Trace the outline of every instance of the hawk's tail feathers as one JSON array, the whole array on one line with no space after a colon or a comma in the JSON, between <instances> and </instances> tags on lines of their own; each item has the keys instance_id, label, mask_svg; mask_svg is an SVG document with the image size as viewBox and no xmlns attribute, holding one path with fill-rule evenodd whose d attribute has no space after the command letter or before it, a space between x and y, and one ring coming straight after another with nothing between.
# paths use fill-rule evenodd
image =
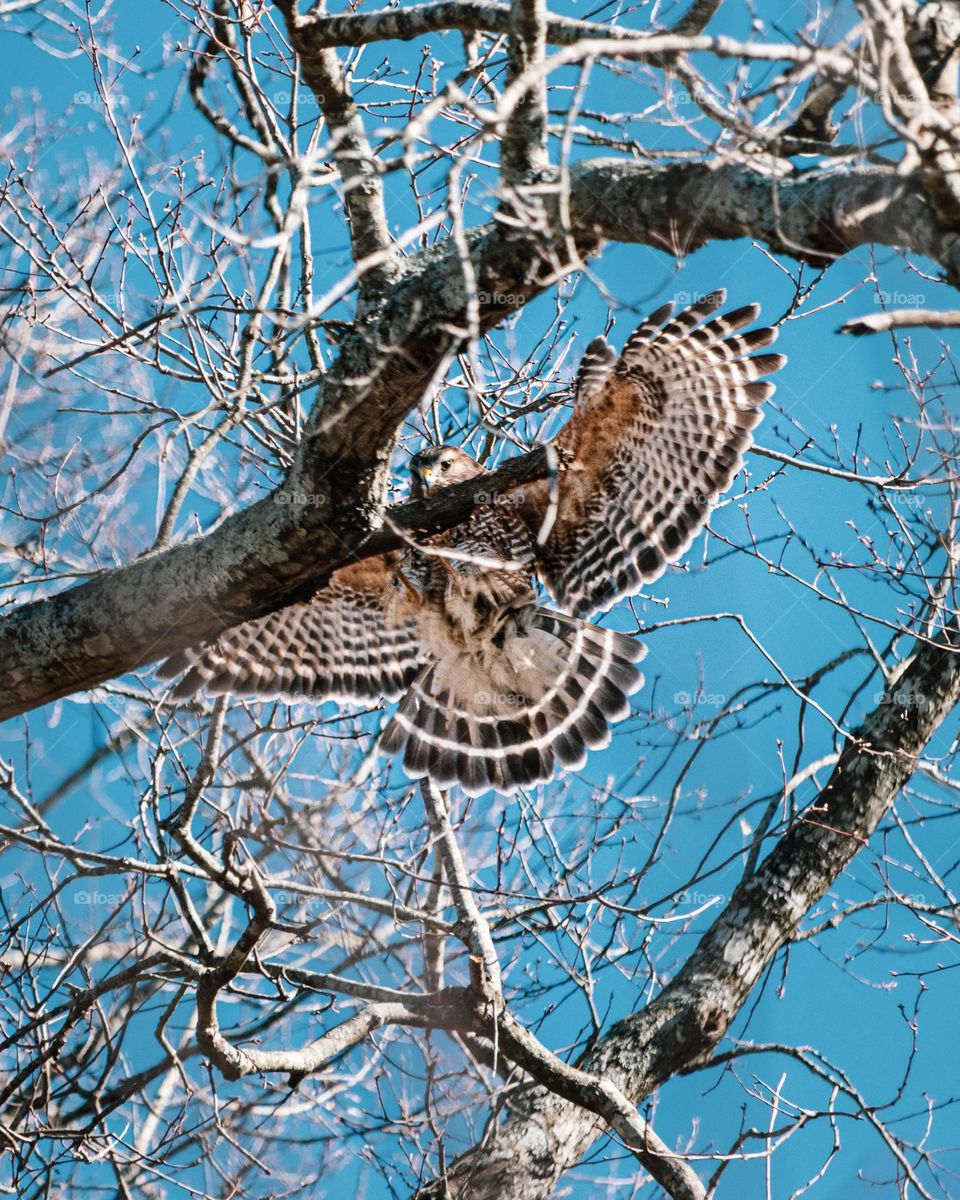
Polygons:
<instances>
[{"instance_id":1,"label":"hawk's tail feathers","mask_svg":"<svg viewBox=\"0 0 960 1200\"><path fill-rule=\"evenodd\" d=\"M467 794L478 795L492 788L504 794L551 779L561 770L576 770L584 764L587 751L609 743L611 725L629 714L628 697L642 685L643 677L636 665L647 649L631 637L559 613L537 608L526 625L511 625L498 652L484 658L453 654L424 668L415 679L382 736L381 750L403 756L404 771L412 778L429 777L438 788L458 784Z\"/></svg>"}]
</instances>

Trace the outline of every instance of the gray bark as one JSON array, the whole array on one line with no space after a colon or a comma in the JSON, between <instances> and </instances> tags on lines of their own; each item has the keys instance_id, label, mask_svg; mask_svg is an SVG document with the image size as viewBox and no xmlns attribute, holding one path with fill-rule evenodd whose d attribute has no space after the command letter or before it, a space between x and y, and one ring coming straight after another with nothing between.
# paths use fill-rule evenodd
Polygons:
<instances>
[{"instance_id":1,"label":"gray bark","mask_svg":"<svg viewBox=\"0 0 960 1200\"><path fill-rule=\"evenodd\" d=\"M844 53L801 47L788 57L796 80L817 69L805 104L791 130L756 130L768 153L751 137L710 161L659 165L620 158L582 163L562 173L548 166L547 76L539 71L547 43L572 48L553 62L582 63L607 53L612 39L623 57L683 73L686 51L781 62L782 47L695 37L718 8L717 0L696 0L666 40L549 15L543 0L427 5L360 14L298 16L293 1L278 2L303 79L321 105L340 177L357 281L358 317L341 339L339 358L323 378L295 461L282 486L202 538L149 555L52 598L22 606L0 620L0 719L96 684L305 596L351 559L401 545L399 529L435 531L459 522L483 496L547 474L542 450L513 460L494 476L385 513L385 484L396 433L460 349L597 253L604 241L643 244L681 256L713 240L752 238L781 253L822 267L864 243L902 247L940 264L948 281L960 284L954 130L956 122L955 4L929 6L910 40L883 31L902 10L871 0L875 31L894 40L884 77ZM728 904L675 977L652 1002L611 1028L575 1066L560 1061L505 1007L496 955L442 801L427 795L427 811L459 921L448 927L435 916L428 928L462 939L472 955L471 986L408 997L361 983L346 986L370 1004L300 1050L265 1050L235 1043L219 1025L218 1000L255 961L259 942L274 925L276 910L259 868L218 861L196 841L189 824L202 790L214 776L225 702L186 800L164 827L198 873L245 900L252 915L228 955L196 966L197 1044L227 1079L280 1071L297 1079L322 1067L387 1025L449 1030L525 1072L532 1086L511 1094L505 1119L418 1195L419 1200L546 1197L598 1138L613 1132L672 1197L702 1197L706 1191L694 1170L660 1141L635 1107L675 1074L705 1065L777 952L797 936L801 921L875 831L915 768L922 749L960 698L958 630L955 625L920 643L876 709L848 738L828 783L759 864L759 847ZM379 159L368 138L335 46L418 36L432 29L504 34L508 39L508 95L504 98L501 208L492 221L404 259L390 237ZM831 139L831 113L846 87L887 102L904 127L907 156L897 167L797 170L782 154L784 134ZM933 319L933 313L866 318L850 333ZM212 57L234 37L226 3L217 2L222 25L207 50ZM390 904L396 919L424 920L422 914ZM314 974L306 983L320 989L332 981ZM206 68L196 67L194 89L200 93ZM178 503L161 533L174 532ZM186 497L194 476L187 472L179 483Z\"/></svg>"},{"instance_id":2,"label":"gray bark","mask_svg":"<svg viewBox=\"0 0 960 1200\"><path fill-rule=\"evenodd\" d=\"M675 1074L705 1063L778 950L789 942L809 908L820 899L870 837L913 772L923 748L960 699L960 637L955 623L937 641L918 643L898 680L886 688L882 700L848 739L826 786L750 876L746 876L675 978L649 1005L612 1027L577 1067L618 1087L635 1105ZM518 1096L496 1133L452 1164L444 1178L418 1191L416 1200L545 1200L563 1174L574 1166L605 1129L603 1122L570 1092L539 1087Z\"/></svg>"},{"instance_id":3,"label":"gray bark","mask_svg":"<svg viewBox=\"0 0 960 1200\"><path fill-rule=\"evenodd\" d=\"M866 242L907 247L940 263L952 281L960 278L956 233L941 227L920 182L883 167L847 176L820 170L779 178L737 163L654 165L599 159L578 166L546 196L547 233L494 221L466 235L476 284L473 295L453 241L422 252L405 264L403 277L384 293L342 343L340 356L320 387L298 460L282 488L191 542L139 560L56 596L17 608L0 620L0 719L97 684L210 637L228 626L283 606L355 555L382 527L386 470L396 431L464 338L469 301L478 297L479 330L485 331L572 269L561 211L568 211L576 253L586 258L608 240L663 247L667 229L681 254L712 240L750 237L805 260L822 264ZM569 207L560 204L560 188L568 188Z\"/></svg>"}]
</instances>

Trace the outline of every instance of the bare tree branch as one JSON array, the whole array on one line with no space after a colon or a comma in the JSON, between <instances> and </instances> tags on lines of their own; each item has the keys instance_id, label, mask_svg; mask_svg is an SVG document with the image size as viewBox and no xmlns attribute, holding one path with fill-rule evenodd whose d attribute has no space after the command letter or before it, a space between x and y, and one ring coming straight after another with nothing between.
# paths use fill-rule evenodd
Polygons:
<instances>
[{"instance_id":1,"label":"bare tree branch","mask_svg":"<svg viewBox=\"0 0 960 1200\"><path fill-rule=\"evenodd\" d=\"M328 47L354 46L389 40L410 40L431 33L454 29L467 33L486 33L505 36L513 29L510 5L479 0L439 0L435 3L419 4L364 13L325 14L315 11L302 17L298 34L304 53L311 54ZM637 32L615 24L594 22L546 14L544 26L545 43L557 46L572 45L584 38L621 39L635 38ZM720 6L719 0L694 0L689 9L672 27L672 32L683 37L701 33Z\"/></svg>"},{"instance_id":2,"label":"bare tree branch","mask_svg":"<svg viewBox=\"0 0 960 1200\"><path fill-rule=\"evenodd\" d=\"M889 311L866 315L849 319L840 326L838 332L858 336L901 328L911 328L924 327L932 329L940 329L960 327L960 311L935 311L923 309L898 309Z\"/></svg>"},{"instance_id":3,"label":"bare tree branch","mask_svg":"<svg viewBox=\"0 0 960 1200\"><path fill-rule=\"evenodd\" d=\"M547 104L545 78L534 76L529 87L514 109L501 142L501 163L503 184L508 188L537 178L547 169ZM509 86L524 77L530 67L543 61L546 51L546 0L511 0L507 82Z\"/></svg>"},{"instance_id":4,"label":"bare tree branch","mask_svg":"<svg viewBox=\"0 0 960 1200\"><path fill-rule=\"evenodd\" d=\"M465 0L326 15L319 3L182 0L163 59L125 52L137 20L112 4L59 6L0 2L4 32L29 40L30 66L48 56L55 101L11 95L0 198L0 433L4 446L0 717L91 687L84 707L58 704L9 725L0 772L3 1189L30 1198L70 1186L159 1200L179 1181L208 1194L318 1196L353 1187L464 1200L542 1200L567 1186L690 1197L817 1192L831 1167L873 1139L896 1185L924 1198L949 1192L942 1136L960 1100L930 1101L941 1083L925 1042L949 1027L960 869L944 835L960 803L952 707L957 701L958 366L948 338L893 339L889 354L820 352L834 309L868 295L903 308L847 322L844 332L958 325L948 290L958 284L958 0L864 0L842 33L827 9L785 15L763 0L742 37L706 36L717 0L694 0L669 29L557 17L543 0ZM566 491L543 444L562 424L583 336L626 325L665 299L687 306L713 285L686 256L727 239L735 300L761 299L791 358L756 445L691 556L612 617L650 643L646 680L610 747L552 783L503 799L423 791L377 750L382 708L226 697L168 705L157 687L123 673L312 593L340 565L416 543L529 482L552 483L544 530ZM753 1003L772 1013L781 990L829 986L835 971L853 988L876 984L877 1030L892 1052L853 1075L815 1046L750 1042ZM461 443L499 471L416 503L396 504L405 453L423 441ZM598 257L608 242L652 249ZM808 1153L778 1154L794 1136Z\"/></svg>"},{"instance_id":5,"label":"bare tree branch","mask_svg":"<svg viewBox=\"0 0 960 1200\"><path fill-rule=\"evenodd\" d=\"M647 1006L613 1027L579 1065L579 1069L612 1082L634 1105L675 1073L703 1064L777 951L791 938L805 914L864 845L914 770L919 753L960 700L960 631L954 622L935 643L919 643L895 682L886 688L880 703L848 740L826 785L751 876L744 879L675 978ZM418 1200L448 1195L455 1200L546 1200L560 1176L580 1159L597 1135L596 1123L554 1090L540 1089L524 1096L499 1128L495 1143L472 1150L449 1167L442 1185L419 1190Z\"/></svg>"},{"instance_id":6,"label":"bare tree branch","mask_svg":"<svg viewBox=\"0 0 960 1200\"><path fill-rule=\"evenodd\" d=\"M258 613L268 612L316 589L333 570L362 556L402 547L404 530L440 531L464 520L474 508L502 490L543 478L549 473L544 449L539 449L507 463L491 476L459 485L439 495L390 510L390 524L350 542L335 535L323 519L333 508L329 495L298 493L287 487L228 519L211 535L101 575L57 597L21 606L0 620L0 719L152 661ZM140 612L141 634L130 624L123 633L126 603Z\"/></svg>"},{"instance_id":7,"label":"bare tree branch","mask_svg":"<svg viewBox=\"0 0 960 1200\"><path fill-rule=\"evenodd\" d=\"M95 684L214 635L230 625L283 606L359 553L399 544L380 534L386 465L399 422L419 402L446 355L459 343L456 323L465 321L468 296L454 245L415 258L378 318L344 338L339 359L325 378L298 457L286 484L270 497L233 516L204 538L143 559L49 600L35 601L0 619L0 716L7 716ZM851 176L816 171L780 180L738 164L650 166L621 160L598 160L572 168L569 202L580 253L593 253L602 239L663 246L667 229L677 252L688 253L709 241L753 236L782 252L822 265L866 242L909 247L941 263L952 279L960 266L960 245L954 233L940 229L920 185L890 169L878 169ZM492 225L468 233L484 331L545 288L561 273L563 261L547 257L565 246L561 228L552 247L536 231Z\"/></svg>"},{"instance_id":8,"label":"bare tree branch","mask_svg":"<svg viewBox=\"0 0 960 1200\"><path fill-rule=\"evenodd\" d=\"M362 119L357 109L338 56L332 48L315 49L304 42L302 21L296 14L296 4L279 4L285 16L291 43L300 58L302 75L321 108L332 139L332 151L344 183L344 197L354 259L360 272L359 283L361 312L372 296L382 294L400 275L400 262L389 233L381 179Z\"/></svg>"}]
</instances>

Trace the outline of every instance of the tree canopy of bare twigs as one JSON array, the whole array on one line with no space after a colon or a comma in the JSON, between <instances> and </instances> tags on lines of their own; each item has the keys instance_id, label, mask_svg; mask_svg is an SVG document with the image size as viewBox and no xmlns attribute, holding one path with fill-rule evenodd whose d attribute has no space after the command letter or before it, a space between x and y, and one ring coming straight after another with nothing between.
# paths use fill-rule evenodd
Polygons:
<instances>
[{"instance_id":1,"label":"tree canopy of bare twigs","mask_svg":"<svg viewBox=\"0 0 960 1200\"><path fill-rule=\"evenodd\" d=\"M953 1196L958 1166L954 977L958 963L956 706L960 693L957 296L960 279L959 3L863 0L853 6L602 4L480 0L300 8L290 0L172 0L143 12L98 1L0 0L0 39L10 67L0 199L0 445L4 454L0 652L2 1187L15 1196L344 1196L518 1200L572 1196ZM562 780L513 797L444 795L413 784L375 750L384 710L222 699L174 704L150 664L309 594L342 564L461 522L484 497L549 473L542 445L567 417L575 363L595 332L619 342L645 312L669 298L682 305L722 284L738 304L758 299L791 360L743 471L687 559L608 619L648 643L647 682L611 747ZM496 475L406 504L407 455L427 441L464 444Z\"/></svg>"}]
</instances>

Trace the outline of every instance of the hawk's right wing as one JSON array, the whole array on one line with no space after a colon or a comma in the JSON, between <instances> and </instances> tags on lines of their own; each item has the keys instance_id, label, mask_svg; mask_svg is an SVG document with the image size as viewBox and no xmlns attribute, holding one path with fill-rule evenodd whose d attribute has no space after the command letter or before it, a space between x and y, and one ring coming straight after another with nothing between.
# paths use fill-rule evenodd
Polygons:
<instances>
[{"instance_id":1,"label":"hawk's right wing","mask_svg":"<svg viewBox=\"0 0 960 1200\"><path fill-rule=\"evenodd\" d=\"M780 369L786 359L779 354L753 354L775 340L774 327L740 332L758 316L755 304L714 317L726 294L720 290L673 316L670 304L656 311L632 333L618 358L601 336L588 345L577 380L574 415L553 440L568 465L559 472L556 514L540 558L539 574L564 609L584 617L638 591L685 551L705 523L714 504L732 482L773 385L757 380ZM548 510L548 487L543 483L524 488L527 520L534 532Z\"/></svg>"},{"instance_id":2,"label":"hawk's right wing","mask_svg":"<svg viewBox=\"0 0 960 1200\"><path fill-rule=\"evenodd\" d=\"M423 651L412 619L397 622L391 617L389 599L396 580L395 557L383 555L357 562L333 573L328 584L308 602L294 604L227 630L214 641L182 652L165 661L156 672L161 679L169 679L186 672L171 693L174 699L186 697L202 689L213 695L229 693L262 697L289 696L356 701L399 698L424 662Z\"/></svg>"}]
</instances>

